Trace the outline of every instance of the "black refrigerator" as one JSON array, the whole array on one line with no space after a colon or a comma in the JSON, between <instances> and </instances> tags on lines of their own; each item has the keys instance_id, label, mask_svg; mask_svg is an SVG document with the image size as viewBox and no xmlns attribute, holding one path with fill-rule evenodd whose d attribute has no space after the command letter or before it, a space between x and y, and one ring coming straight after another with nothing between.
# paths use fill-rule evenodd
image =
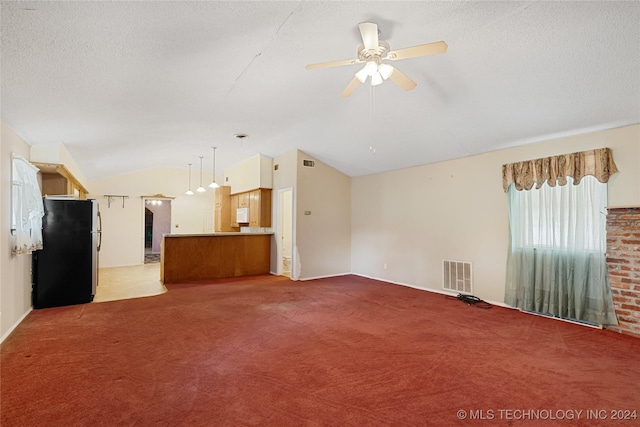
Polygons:
<instances>
[{"instance_id":1,"label":"black refrigerator","mask_svg":"<svg viewBox=\"0 0 640 427\"><path fill-rule=\"evenodd\" d=\"M32 302L35 309L86 303L91 302L95 294L98 277L98 256L101 235L98 205L97 200L78 200L65 198L45 197L43 201L45 214L43 218L43 249L33 252L32 276L33 280L32 293Z\"/></svg>"}]
</instances>

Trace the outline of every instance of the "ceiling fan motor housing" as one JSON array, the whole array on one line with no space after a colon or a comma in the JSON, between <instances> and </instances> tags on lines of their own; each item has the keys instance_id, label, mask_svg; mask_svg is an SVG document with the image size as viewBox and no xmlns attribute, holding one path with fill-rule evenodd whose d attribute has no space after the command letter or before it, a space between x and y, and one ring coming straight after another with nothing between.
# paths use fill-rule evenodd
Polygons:
<instances>
[{"instance_id":1,"label":"ceiling fan motor housing","mask_svg":"<svg viewBox=\"0 0 640 427\"><path fill-rule=\"evenodd\" d=\"M358 50L358 54L357 55L359 60L365 62L373 61L379 64L386 56L390 50L390 45L386 41L380 40L378 42L378 47L375 49L365 49L364 45L361 45Z\"/></svg>"}]
</instances>

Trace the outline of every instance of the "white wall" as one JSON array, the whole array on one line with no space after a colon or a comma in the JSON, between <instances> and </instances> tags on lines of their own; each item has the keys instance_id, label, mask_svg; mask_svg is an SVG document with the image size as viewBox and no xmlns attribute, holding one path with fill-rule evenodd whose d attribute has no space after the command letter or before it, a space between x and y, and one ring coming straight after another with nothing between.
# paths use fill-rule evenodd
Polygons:
<instances>
[{"instance_id":1,"label":"white wall","mask_svg":"<svg viewBox=\"0 0 640 427\"><path fill-rule=\"evenodd\" d=\"M63 144L59 144L57 145L41 145L31 146L30 153L30 158L32 162L60 164L64 165L68 171L72 174L77 181L86 188L87 179L82 171Z\"/></svg>"},{"instance_id":2,"label":"white wall","mask_svg":"<svg viewBox=\"0 0 640 427\"><path fill-rule=\"evenodd\" d=\"M273 159L273 166L278 165L278 171L273 170L272 211L272 227L279 236L278 211L279 206L278 199L278 191L282 189L292 188L292 203L295 210L297 195L297 168L298 150L292 150L282 155ZM278 263L283 255L280 239L273 238L271 248L271 256L270 271L275 275L278 270ZM294 253L292 259L295 264L296 258L296 217L294 214L292 220L293 225L292 244ZM291 279L298 280L298 272L294 269L292 264Z\"/></svg>"},{"instance_id":3,"label":"white wall","mask_svg":"<svg viewBox=\"0 0 640 427\"><path fill-rule=\"evenodd\" d=\"M277 227L278 210L277 194L280 189L292 188L293 208L293 248L291 272L291 278L303 280L320 277L345 274L351 271L350 258L351 226L350 222L351 210L351 191L350 178L300 150L293 150L273 159L273 166L278 165L278 170L273 172L273 205L272 224ZM273 240L271 258L271 271L275 273L277 269L277 263L282 255L279 238ZM303 159L313 160L316 167L310 168L301 166ZM305 215L305 211L309 211L311 215Z\"/></svg>"},{"instance_id":4,"label":"white wall","mask_svg":"<svg viewBox=\"0 0 640 427\"><path fill-rule=\"evenodd\" d=\"M31 310L31 255L25 255L11 256L11 238L10 234L11 222L11 208L10 204L12 187L11 182L11 153L14 152L29 160L30 146L8 126L0 121L1 130L0 135L0 192L1 196L0 213L0 335L0 341L4 339Z\"/></svg>"},{"instance_id":5,"label":"white wall","mask_svg":"<svg viewBox=\"0 0 640 427\"><path fill-rule=\"evenodd\" d=\"M474 294L484 299L496 302L503 302L508 232L507 199L502 187L501 164L609 146L620 171L609 183L609 205L640 205L640 124L627 127L538 143L455 160L356 178L352 178L351 255L351 269L353 273L387 280L426 289L442 290L442 259L473 262Z\"/></svg>"},{"instance_id":6,"label":"white wall","mask_svg":"<svg viewBox=\"0 0 640 427\"><path fill-rule=\"evenodd\" d=\"M258 154L229 167L224 172L224 185L231 186L231 194L239 193L253 190L259 188L272 188L272 171L273 159L269 157Z\"/></svg>"},{"instance_id":7,"label":"white wall","mask_svg":"<svg viewBox=\"0 0 640 427\"><path fill-rule=\"evenodd\" d=\"M299 150L297 156L297 183L295 217L296 215L296 243L300 266L300 279L306 279L351 273L351 178ZM302 167L303 159L315 161L315 167Z\"/></svg>"},{"instance_id":8,"label":"white wall","mask_svg":"<svg viewBox=\"0 0 640 427\"><path fill-rule=\"evenodd\" d=\"M102 219L102 245L100 255L100 268L143 264L144 242L143 234L144 222L144 205L142 196L154 196L158 194L175 198L171 204L171 234L203 233L208 231L207 226L212 224L212 218L206 218L207 213L213 216L214 191L206 186L212 179L212 173L203 173L203 183L208 190L204 193L196 193L192 196L185 195L188 185L188 168L181 169L163 168L143 171L90 181L88 185L91 190L89 197L99 200ZM124 208L121 199L115 199L108 208L108 201L104 196L109 194L129 196L124 201ZM199 170L192 174L192 190L199 185Z\"/></svg>"}]
</instances>

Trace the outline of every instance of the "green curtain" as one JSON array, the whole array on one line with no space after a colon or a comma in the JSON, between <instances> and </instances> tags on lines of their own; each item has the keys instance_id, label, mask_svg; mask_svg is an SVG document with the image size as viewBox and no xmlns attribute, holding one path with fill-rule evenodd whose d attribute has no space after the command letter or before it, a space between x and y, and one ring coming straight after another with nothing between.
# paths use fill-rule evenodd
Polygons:
<instances>
[{"instance_id":1,"label":"green curtain","mask_svg":"<svg viewBox=\"0 0 640 427\"><path fill-rule=\"evenodd\" d=\"M550 187L546 183L539 189L518 191L512 183L508 190L509 201L510 243L507 264L505 303L524 310L599 324L617 324L608 276L605 253L606 243L605 221L606 186L590 176L584 178L580 184Z\"/></svg>"}]
</instances>

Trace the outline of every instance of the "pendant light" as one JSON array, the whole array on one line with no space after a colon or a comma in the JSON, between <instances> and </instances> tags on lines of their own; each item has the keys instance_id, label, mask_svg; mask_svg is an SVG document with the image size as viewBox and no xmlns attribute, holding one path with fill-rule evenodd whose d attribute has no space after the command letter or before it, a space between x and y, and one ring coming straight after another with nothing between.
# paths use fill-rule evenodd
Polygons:
<instances>
[{"instance_id":1,"label":"pendant light","mask_svg":"<svg viewBox=\"0 0 640 427\"><path fill-rule=\"evenodd\" d=\"M213 178L212 182L209 185L210 188L218 188L219 186L216 182L215 168L216 162L216 151L217 147L212 147L213 151Z\"/></svg>"},{"instance_id":2,"label":"pendant light","mask_svg":"<svg viewBox=\"0 0 640 427\"><path fill-rule=\"evenodd\" d=\"M200 158L200 186L195 190L200 193L207 191L206 190L202 185L202 172L203 156L199 156Z\"/></svg>"},{"instance_id":3,"label":"pendant light","mask_svg":"<svg viewBox=\"0 0 640 427\"><path fill-rule=\"evenodd\" d=\"M189 169L189 184L188 191L184 194L191 196L189 195L194 195L194 193L191 189L191 171L192 163L188 163Z\"/></svg>"}]
</instances>

